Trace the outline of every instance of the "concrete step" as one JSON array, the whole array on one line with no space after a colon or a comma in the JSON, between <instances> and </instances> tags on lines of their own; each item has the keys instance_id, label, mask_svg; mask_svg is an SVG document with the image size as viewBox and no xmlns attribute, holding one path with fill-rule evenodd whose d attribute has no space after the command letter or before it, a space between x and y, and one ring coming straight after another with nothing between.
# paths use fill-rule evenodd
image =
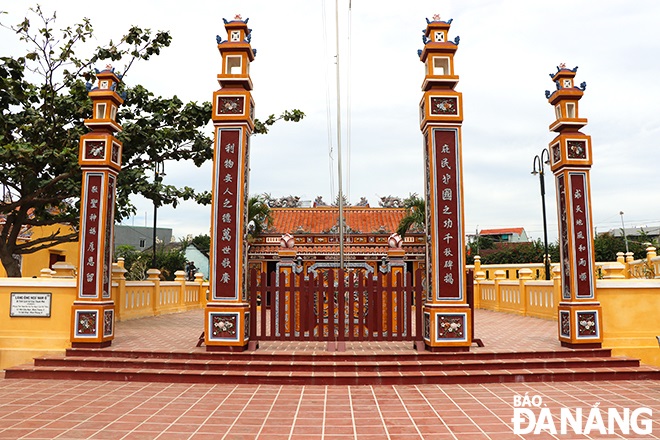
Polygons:
<instances>
[{"instance_id":1,"label":"concrete step","mask_svg":"<svg viewBox=\"0 0 660 440\"><path fill-rule=\"evenodd\" d=\"M279 362L288 361L292 362L307 361L357 362L368 361L433 360L439 361L448 360L491 360L522 359L526 358L537 359L567 358L572 357L582 358L595 357L602 358L611 356L611 349L597 349L530 351L497 351L443 352L411 351L403 353L384 352L380 353L341 352L315 351L283 351L265 352L260 350L248 352L235 352L231 353L176 350L171 351L149 350L129 350L82 348L72 348L66 350L66 356L85 357L100 357L174 359L216 360L230 360L243 359L257 361L275 361Z\"/></svg>"},{"instance_id":2,"label":"concrete step","mask_svg":"<svg viewBox=\"0 0 660 440\"><path fill-rule=\"evenodd\" d=\"M456 384L479 383L540 382L595 381L628 380L660 380L660 369L647 366L559 368L507 369L492 368L473 370L429 371L419 370L415 372L403 371L304 371L297 370L283 371L235 370L188 370L137 368L97 367L66 367L25 365L8 369L5 375L6 379L27 379L88 380L189 383L266 384L332 385L383 385L406 384Z\"/></svg>"},{"instance_id":3,"label":"concrete step","mask_svg":"<svg viewBox=\"0 0 660 440\"><path fill-rule=\"evenodd\" d=\"M402 360L350 361L341 361L327 360L326 356L319 360L255 360L238 357L216 360L190 359L128 358L94 356L90 357L68 356L60 358L52 357L35 358L35 367L67 367L72 369L80 367L99 368L164 369L188 371L265 371L350 372L407 372L458 371L462 370L469 371L498 369L503 370L573 368L592 368L607 367L611 368L639 366L639 360L628 358L597 357L577 358L578 357L536 359L532 358L483 360L479 359L463 360L444 360L406 359L406 356L401 356Z\"/></svg>"}]
</instances>

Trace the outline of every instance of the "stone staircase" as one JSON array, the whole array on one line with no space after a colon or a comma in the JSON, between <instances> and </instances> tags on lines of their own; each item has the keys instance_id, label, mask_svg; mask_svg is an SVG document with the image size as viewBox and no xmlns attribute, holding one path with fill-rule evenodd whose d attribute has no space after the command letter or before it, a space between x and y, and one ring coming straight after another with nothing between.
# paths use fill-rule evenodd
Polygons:
<instances>
[{"instance_id":1,"label":"stone staircase","mask_svg":"<svg viewBox=\"0 0 660 440\"><path fill-rule=\"evenodd\" d=\"M84 349L68 349L64 356L37 357L32 365L22 365L6 370L5 379L19 378L191 383L333 385L451 384L482 383L634 380L660 380L660 369L640 364L637 359L612 357L610 349L558 350L554 351L433 353L409 351L393 353L326 352L320 351L219 353L175 351Z\"/></svg>"}]
</instances>

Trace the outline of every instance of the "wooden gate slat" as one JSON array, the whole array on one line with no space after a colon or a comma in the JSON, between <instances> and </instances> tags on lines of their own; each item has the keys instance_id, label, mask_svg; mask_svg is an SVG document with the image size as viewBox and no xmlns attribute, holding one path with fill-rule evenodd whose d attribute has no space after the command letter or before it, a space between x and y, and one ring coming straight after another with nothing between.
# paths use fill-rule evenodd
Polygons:
<instances>
[{"instance_id":1,"label":"wooden gate slat","mask_svg":"<svg viewBox=\"0 0 660 440\"><path fill-rule=\"evenodd\" d=\"M299 302L298 300L299 312L300 328L297 340L305 340L305 335L307 327L307 315L308 307L307 309L308 299L306 293L304 290L304 275L301 271L296 277L297 281L297 286L296 290L298 293Z\"/></svg>"},{"instance_id":2,"label":"wooden gate slat","mask_svg":"<svg viewBox=\"0 0 660 440\"><path fill-rule=\"evenodd\" d=\"M315 309L314 312L314 326L315 330L314 339L316 341L320 341L324 340L323 333L323 279L321 276L315 276L313 285L315 297L314 304Z\"/></svg>"},{"instance_id":3,"label":"wooden gate slat","mask_svg":"<svg viewBox=\"0 0 660 440\"><path fill-rule=\"evenodd\" d=\"M405 278L406 282L405 283L406 287L404 299L405 303L406 311L405 318L406 316L405 324L405 328L406 340L412 340L412 322L413 318L412 309L413 293L412 273L406 272Z\"/></svg>"},{"instance_id":4,"label":"wooden gate slat","mask_svg":"<svg viewBox=\"0 0 660 440\"><path fill-rule=\"evenodd\" d=\"M422 299L423 289L422 281L423 279L422 274L423 270L418 269L415 275L415 284L414 288L415 298L415 331L414 340L420 341L423 340L423 297Z\"/></svg>"},{"instance_id":5,"label":"wooden gate slat","mask_svg":"<svg viewBox=\"0 0 660 440\"><path fill-rule=\"evenodd\" d=\"M288 315L289 329L289 333L288 337L293 340L296 339L297 321L297 305L295 284L294 275L293 271L286 275L288 279L287 289L288 295L288 304L289 311ZM286 309L285 311L285 317L286 315ZM285 326L285 332L286 330L286 325Z\"/></svg>"},{"instance_id":6,"label":"wooden gate slat","mask_svg":"<svg viewBox=\"0 0 660 440\"><path fill-rule=\"evenodd\" d=\"M335 330L334 315L335 311L334 298L334 290L335 292L334 284L335 278L334 271L331 270L328 274L328 280L327 285L325 290L324 301L327 300L328 306L328 319L327 317L328 335L327 340L332 341L334 340Z\"/></svg>"},{"instance_id":7,"label":"wooden gate slat","mask_svg":"<svg viewBox=\"0 0 660 440\"><path fill-rule=\"evenodd\" d=\"M397 330L395 339L399 341L403 340L404 328L404 316L406 312L406 306L404 300L404 291L405 287L402 281L402 273L397 273L395 277L396 282L394 283L396 291L396 328Z\"/></svg>"},{"instance_id":8,"label":"wooden gate slat","mask_svg":"<svg viewBox=\"0 0 660 440\"><path fill-rule=\"evenodd\" d=\"M337 340L341 341L345 341L346 325L346 293L345 274L344 270L340 268L337 283L337 293L338 297L337 304L337 322L336 320L337 328Z\"/></svg>"},{"instance_id":9,"label":"wooden gate slat","mask_svg":"<svg viewBox=\"0 0 660 440\"><path fill-rule=\"evenodd\" d=\"M356 299L356 291L358 297L360 296L359 292L357 288L355 275L354 271L349 273L348 282L349 289L348 296L349 302L348 306L349 320L348 341L349 340L353 341L361 338L357 337L356 339L356 318L359 317L360 313ZM358 330L359 328L359 322L358 324ZM356 309L357 311L357 317L356 314Z\"/></svg>"},{"instance_id":10,"label":"wooden gate slat","mask_svg":"<svg viewBox=\"0 0 660 440\"><path fill-rule=\"evenodd\" d=\"M256 320L257 312L257 293L258 289L257 282L257 275L256 270L250 270L250 287L249 291L250 295L249 299L250 307L250 312L249 333L250 339L258 340L257 329L257 318Z\"/></svg>"}]
</instances>

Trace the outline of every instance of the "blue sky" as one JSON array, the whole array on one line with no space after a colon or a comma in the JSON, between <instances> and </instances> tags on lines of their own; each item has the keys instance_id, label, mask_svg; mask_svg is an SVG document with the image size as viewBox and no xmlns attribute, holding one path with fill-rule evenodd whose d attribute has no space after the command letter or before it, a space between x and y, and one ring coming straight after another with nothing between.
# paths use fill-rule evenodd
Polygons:
<instances>
[{"instance_id":1,"label":"blue sky","mask_svg":"<svg viewBox=\"0 0 660 440\"><path fill-rule=\"evenodd\" d=\"M421 47L425 18L438 13L444 19L454 18L449 37L461 36L454 69L461 78L457 88L464 96L463 150L466 230L522 226L533 239L543 237L538 178L531 175L533 158L555 137L547 130L555 115L543 92L554 87L549 77L559 63L579 67L576 82L588 82L579 113L590 121L582 131L592 136L594 163L591 174L593 222L599 232L620 227L622 210L627 226L660 226L658 167L660 163L660 84L659 1L558 1L554 2L506 1L415 1L407 2L356 0L339 0L342 72L344 187L352 203L365 196L374 207L381 196L423 193L422 141L417 114L424 71L416 53ZM116 8L107 9L104 3L72 1L44 3L44 10L57 9L59 25L75 23L83 16L91 18L99 44L111 38L117 39L131 24L172 31L173 45L152 61L134 66L124 80L132 84L141 84L161 96L177 95L187 101L209 101L217 85L215 78L220 69L220 57L215 45L215 35L225 36L222 20L241 13L253 29L252 46L259 51L251 69L258 118L297 107L308 115L301 123L278 123L267 136L257 136L252 140L250 193L269 193L275 197L293 194L309 201L320 195L328 202L337 192L335 124L334 1L310 0L139 1L118 0ZM208 233L210 209L185 202L176 209L159 209L159 227L172 227L175 237ZM193 186L201 190L211 188L211 166L198 170L191 164L166 164L166 183ZM557 235L555 185L548 169L546 179L549 234L553 241ZM17 23L34 2L0 0L0 9L11 12L2 18L3 23ZM148 201L136 199L138 214L126 224L151 225L152 208ZM14 38L3 29L3 42ZM3 44L4 54L17 46Z\"/></svg>"}]
</instances>

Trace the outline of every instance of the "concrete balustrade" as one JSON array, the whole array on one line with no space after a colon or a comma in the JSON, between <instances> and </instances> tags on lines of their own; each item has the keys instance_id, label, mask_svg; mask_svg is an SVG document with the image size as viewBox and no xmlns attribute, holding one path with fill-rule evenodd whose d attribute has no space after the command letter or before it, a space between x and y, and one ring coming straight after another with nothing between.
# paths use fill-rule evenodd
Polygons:
<instances>
[{"instance_id":1,"label":"concrete balustrade","mask_svg":"<svg viewBox=\"0 0 660 440\"><path fill-rule=\"evenodd\" d=\"M185 281L185 271L175 271L175 281L160 281L160 271L156 269L147 270L148 279L143 281L126 281L124 275L126 271L123 267L123 260L113 266L113 295L116 307L116 315L118 320L126 320L179 312L195 309L204 308L208 286L208 282L204 282L202 273L196 273L194 281Z\"/></svg>"},{"instance_id":2,"label":"concrete balustrade","mask_svg":"<svg viewBox=\"0 0 660 440\"><path fill-rule=\"evenodd\" d=\"M612 349L613 355L639 358L643 363L660 366L660 351L656 337L660 334L660 321L657 316L657 312L660 308L660 258L653 247L648 247L647 258L642 260L633 260L631 252L627 255L620 251L616 262L598 263L600 277L596 281L597 298L601 304L603 316L603 347ZM511 265L482 265L479 258L475 257L474 295L476 308L519 314L525 316L554 320L558 319L558 305L561 300L561 273L558 265L553 265L552 280L535 279L533 268L522 265L515 266L517 280L509 278L513 270ZM492 273L492 279L487 279L486 272Z\"/></svg>"}]
</instances>

